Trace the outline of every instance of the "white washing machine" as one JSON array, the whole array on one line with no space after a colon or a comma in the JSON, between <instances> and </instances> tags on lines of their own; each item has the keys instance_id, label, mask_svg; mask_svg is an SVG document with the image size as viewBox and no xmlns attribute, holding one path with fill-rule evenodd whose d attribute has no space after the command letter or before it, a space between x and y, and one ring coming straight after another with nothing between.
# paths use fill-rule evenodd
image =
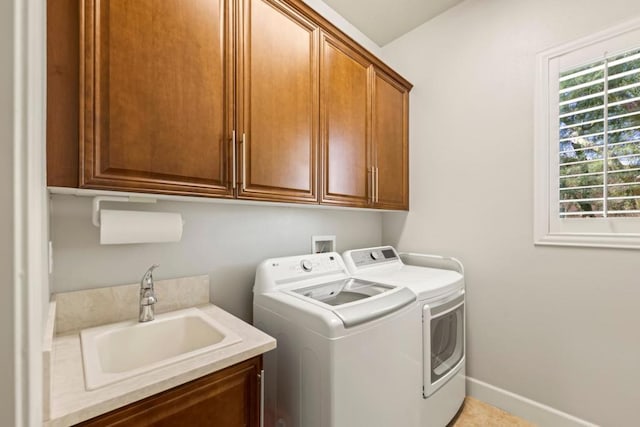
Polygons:
<instances>
[{"instance_id":1,"label":"white washing machine","mask_svg":"<svg viewBox=\"0 0 640 427\"><path fill-rule=\"evenodd\" d=\"M256 271L253 309L255 326L277 339L277 350L265 354L264 420L267 426L288 427L367 427L418 426L420 421L420 409L413 399L413 392L422 382L414 375L422 363L420 355L420 315L415 308L416 295L407 288L394 284L382 284L351 277L338 253L326 253L265 260Z\"/></svg>"},{"instance_id":2,"label":"white washing machine","mask_svg":"<svg viewBox=\"0 0 640 427\"><path fill-rule=\"evenodd\" d=\"M419 388L414 391L414 399L420 400L421 426L430 427L444 427L456 415L465 398L465 294L464 273L462 264L457 259L423 254L399 254L393 247L385 246L348 251L343 254L344 263L355 278L391 285L405 286L413 291L417 297L417 311L421 313L419 333L420 337L422 366L415 373L421 379Z\"/></svg>"}]
</instances>

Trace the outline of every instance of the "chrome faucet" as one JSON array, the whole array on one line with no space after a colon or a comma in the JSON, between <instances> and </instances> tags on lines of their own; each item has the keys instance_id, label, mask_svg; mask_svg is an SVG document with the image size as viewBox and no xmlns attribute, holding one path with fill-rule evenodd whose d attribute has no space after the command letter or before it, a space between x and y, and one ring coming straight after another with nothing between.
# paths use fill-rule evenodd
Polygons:
<instances>
[{"instance_id":1,"label":"chrome faucet","mask_svg":"<svg viewBox=\"0 0 640 427\"><path fill-rule=\"evenodd\" d=\"M154 320L154 307L157 300L155 295L152 271L160 266L154 264L145 273L140 283L139 317L139 322L145 322Z\"/></svg>"}]
</instances>

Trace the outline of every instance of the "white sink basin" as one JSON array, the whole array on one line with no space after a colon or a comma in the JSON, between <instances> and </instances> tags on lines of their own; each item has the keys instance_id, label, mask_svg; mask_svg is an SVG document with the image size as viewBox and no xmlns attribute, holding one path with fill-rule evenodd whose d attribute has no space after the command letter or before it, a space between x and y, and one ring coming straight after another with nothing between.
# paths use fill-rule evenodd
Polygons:
<instances>
[{"instance_id":1,"label":"white sink basin","mask_svg":"<svg viewBox=\"0 0 640 427\"><path fill-rule=\"evenodd\" d=\"M142 323L135 321L127 321L83 330L80 332L86 389L90 390L192 357L213 351L240 342L241 338L196 308L191 308L158 315L153 321Z\"/></svg>"}]
</instances>

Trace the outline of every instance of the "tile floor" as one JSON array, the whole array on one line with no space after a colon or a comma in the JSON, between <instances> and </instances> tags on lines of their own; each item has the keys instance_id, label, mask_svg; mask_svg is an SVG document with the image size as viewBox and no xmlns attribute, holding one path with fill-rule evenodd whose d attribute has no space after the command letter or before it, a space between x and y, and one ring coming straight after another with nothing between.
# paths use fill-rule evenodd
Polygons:
<instances>
[{"instance_id":1,"label":"tile floor","mask_svg":"<svg viewBox=\"0 0 640 427\"><path fill-rule=\"evenodd\" d=\"M448 427L535 427L535 425L490 405L473 398L467 397L464 402L462 410Z\"/></svg>"}]
</instances>

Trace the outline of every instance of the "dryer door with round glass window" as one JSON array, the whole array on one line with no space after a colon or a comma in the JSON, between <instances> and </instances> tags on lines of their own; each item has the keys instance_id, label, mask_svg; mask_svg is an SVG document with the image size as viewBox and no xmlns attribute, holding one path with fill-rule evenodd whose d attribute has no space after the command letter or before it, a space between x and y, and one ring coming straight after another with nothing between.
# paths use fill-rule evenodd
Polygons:
<instances>
[{"instance_id":1,"label":"dryer door with round glass window","mask_svg":"<svg viewBox=\"0 0 640 427\"><path fill-rule=\"evenodd\" d=\"M424 398L428 397L460 370L464 359L464 292L461 292L456 298L442 303L428 304L423 307L423 353L424 371L423 376Z\"/></svg>"}]
</instances>

